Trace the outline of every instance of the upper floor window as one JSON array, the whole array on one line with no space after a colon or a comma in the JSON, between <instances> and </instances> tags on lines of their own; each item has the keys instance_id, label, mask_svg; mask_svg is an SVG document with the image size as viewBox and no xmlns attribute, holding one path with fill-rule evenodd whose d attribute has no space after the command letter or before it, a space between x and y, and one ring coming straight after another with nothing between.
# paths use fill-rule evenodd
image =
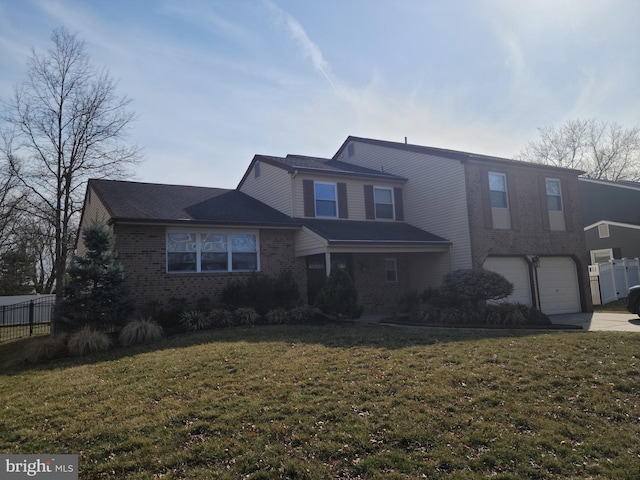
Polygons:
<instances>
[{"instance_id":1,"label":"upper floor window","mask_svg":"<svg viewBox=\"0 0 640 480\"><path fill-rule=\"evenodd\" d=\"M337 200L336 183L329 183L315 182L314 186L315 198L315 215L321 217L337 217Z\"/></svg>"},{"instance_id":2,"label":"upper floor window","mask_svg":"<svg viewBox=\"0 0 640 480\"><path fill-rule=\"evenodd\" d=\"M386 187L374 187L374 193L375 215L376 219L387 219L394 220L394 212L393 189Z\"/></svg>"},{"instance_id":3,"label":"upper floor window","mask_svg":"<svg viewBox=\"0 0 640 480\"><path fill-rule=\"evenodd\" d=\"M206 272L259 271L258 237L256 233L242 232L237 233L217 231L213 232L209 231L198 232L194 231L169 231L166 238L166 252L167 272L185 273Z\"/></svg>"},{"instance_id":4,"label":"upper floor window","mask_svg":"<svg viewBox=\"0 0 640 480\"><path fill-rule=\"evenodd\" d=\"M548 210L551 211L559 211L557 212L563 211L562 206L561 183L559 179L548 178L545 180L546 186L546 191Z\"/></svg>"},{"instance_id":5,"label":"upper floor window","mask_svg":"<svg viewBox=\"0 0 640 480\"><path fill-rule=\"evenodd\" d=\"M489 172L489 186L491 207L496 208L508 208L506 175L502 173Z\"/></svg>"}]
</instances>

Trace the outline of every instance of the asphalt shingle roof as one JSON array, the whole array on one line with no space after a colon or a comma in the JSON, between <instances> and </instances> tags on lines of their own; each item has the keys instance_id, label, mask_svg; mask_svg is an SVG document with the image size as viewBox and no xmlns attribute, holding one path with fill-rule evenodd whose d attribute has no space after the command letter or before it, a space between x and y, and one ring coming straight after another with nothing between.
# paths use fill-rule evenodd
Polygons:
<instances>
[{"instance_id":1,"label":"asphalt shingle roof","mask_svg":"<svg viewBox=\"0 0 640 480\"><path fill-rule=\"evenodd\" d=\"M307 170L325 172L329 173L384 178L395 181L405 182L407 178L377 170L359 166L333 159L295 155L290 154L285 157L278 157L262 155L256 155L253 160L260 160L287 169L288 171L299 170Z\"/></svg>"},{"instance_id":2,"label":"asphalt shingle roof","mask_svg":"<svg viewBox=\"0 0 640 480\"><path fill-rule=\"evenodd\" d=\"M314 219L299 219L303 225L332 243L381 243L429 244L450 244L450 241L403 222L384 222Z\"/></svg>"},{"instance_id":3,"label":"asphalt shingle roof","mask_svg":"<svg viewBox=\"0 0 640 480\"><path fill-rule=\"evenodd\" d=\"M424 154L456 160L461 162L478 161L492 162L525 166L533 168L548 169L559 171L571 172L580 174L585 173L579 170L527 162L499 157L454 150L425 146L396 142L366 138L349 136L334 155L336 159L351 141L357 142L409 152Z\"/></svg>"},{"instance_id":4,"label":"asphalt shingle roof","mask_svg":"<svg viewBox=\"0 0 640 480\"><path fill-rule=\"evenodd\" d=\"M106 180L90 180L89 185L96 192L114 220L148 222L192 222L197 223L290 226L294 227L300 225L286 215L239 191L215 188L159 184Z\"/></svg>"}]
</instances>

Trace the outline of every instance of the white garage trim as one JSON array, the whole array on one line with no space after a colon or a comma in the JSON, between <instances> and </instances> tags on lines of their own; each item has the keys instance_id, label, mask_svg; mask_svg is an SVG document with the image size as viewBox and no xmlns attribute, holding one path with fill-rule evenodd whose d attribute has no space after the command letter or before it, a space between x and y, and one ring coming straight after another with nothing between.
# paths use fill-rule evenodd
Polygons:
<instances>
[{"instance_id":1,"label":"white garage trim","mask_svg":"<svg viewBox=\"0 0 640 480\"><path fill-rule=\"evenodd\" d=\"M514 285L514 290L511 296L506 299L507 302L519 303L527 305L532 305L532 296L530 269L529 265L523 257L488 257L483 264L483 268L500 274Z\"/></svg>"},{"instance_id":2,"label":"white garage trim","mask_svg":"<svg viewBox=\"0 0 640 480\"><path fill-rule=\"evenodd\" d=\"M537 279L540 302L540 310L548 315L581 312L581 306L576 264L572 258L566 257L540 257L540 265L537 271Z\"/></svg>"}]
</instances>

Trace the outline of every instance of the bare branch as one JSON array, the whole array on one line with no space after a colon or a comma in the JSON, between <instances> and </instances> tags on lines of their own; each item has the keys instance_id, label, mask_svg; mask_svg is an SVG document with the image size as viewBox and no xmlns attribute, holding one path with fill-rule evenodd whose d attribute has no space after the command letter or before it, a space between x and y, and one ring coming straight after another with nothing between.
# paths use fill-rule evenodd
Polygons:
<instances>
[{"instance_id":1,"label":"bare branch","mask_svg":"<svg viewBox=\"0 0 640 480\"><path fill-rule=\"evenodd\" d=\"M26 80L16 89L5 116L6 131L11 131L10 139L2 153L24 199L21 205L33 218L50 225L51 235L45 238L53 239L53 269L56 281L56 294L61 295L68 252L72 250L84 190L89 177L118 178L127 176L140 160L141 154L139 148L127 144L128 127L136 116L127 110L132 100L116 94L116 84L105 71L97 71L91 63L86 44L65 29L55 29L52 34L52 47L42 54L33 50L29 59ZM46 262L41 261L43 271Z\"/></svg>"},{"instance_id":2,"label":"bare branch","mask_svg":"<svg viewBox=\"0 0 640 480\"><path fill-rule=\"evenodd\" d=\"M640 181L640 129L636 127L627 129L616 123L599 122L591 120L572 120L559 127L539 128L539 138L528 143L516 158L526 161L582 170L590 178L614 181L627 180Z\"/></svg>"}]
</instances>

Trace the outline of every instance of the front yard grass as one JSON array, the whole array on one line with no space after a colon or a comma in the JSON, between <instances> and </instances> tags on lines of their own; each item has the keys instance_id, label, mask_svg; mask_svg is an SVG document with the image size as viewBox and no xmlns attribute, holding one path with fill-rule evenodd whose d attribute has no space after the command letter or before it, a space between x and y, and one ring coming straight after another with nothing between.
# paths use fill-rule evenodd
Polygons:
<instances>
[{"instance_id":1,"label":"front yard grass","mask_svg":"<svg viewBox=\"0 0 640 480\"><path fill-rule=\"evenodd\" d=\"M150 346L125 348L81 359L64 359L33 368L9 362L10 347L0 345L5 361L0 379L0 453L67 453L80 455L80 478L150 479L154 478L227 479L331 479L488 478L639 478L640 467L640 336L632 333L602 332L550 332L437 329L351 325L233 328L172 337Z\"/></svg>"}]
</instances>

